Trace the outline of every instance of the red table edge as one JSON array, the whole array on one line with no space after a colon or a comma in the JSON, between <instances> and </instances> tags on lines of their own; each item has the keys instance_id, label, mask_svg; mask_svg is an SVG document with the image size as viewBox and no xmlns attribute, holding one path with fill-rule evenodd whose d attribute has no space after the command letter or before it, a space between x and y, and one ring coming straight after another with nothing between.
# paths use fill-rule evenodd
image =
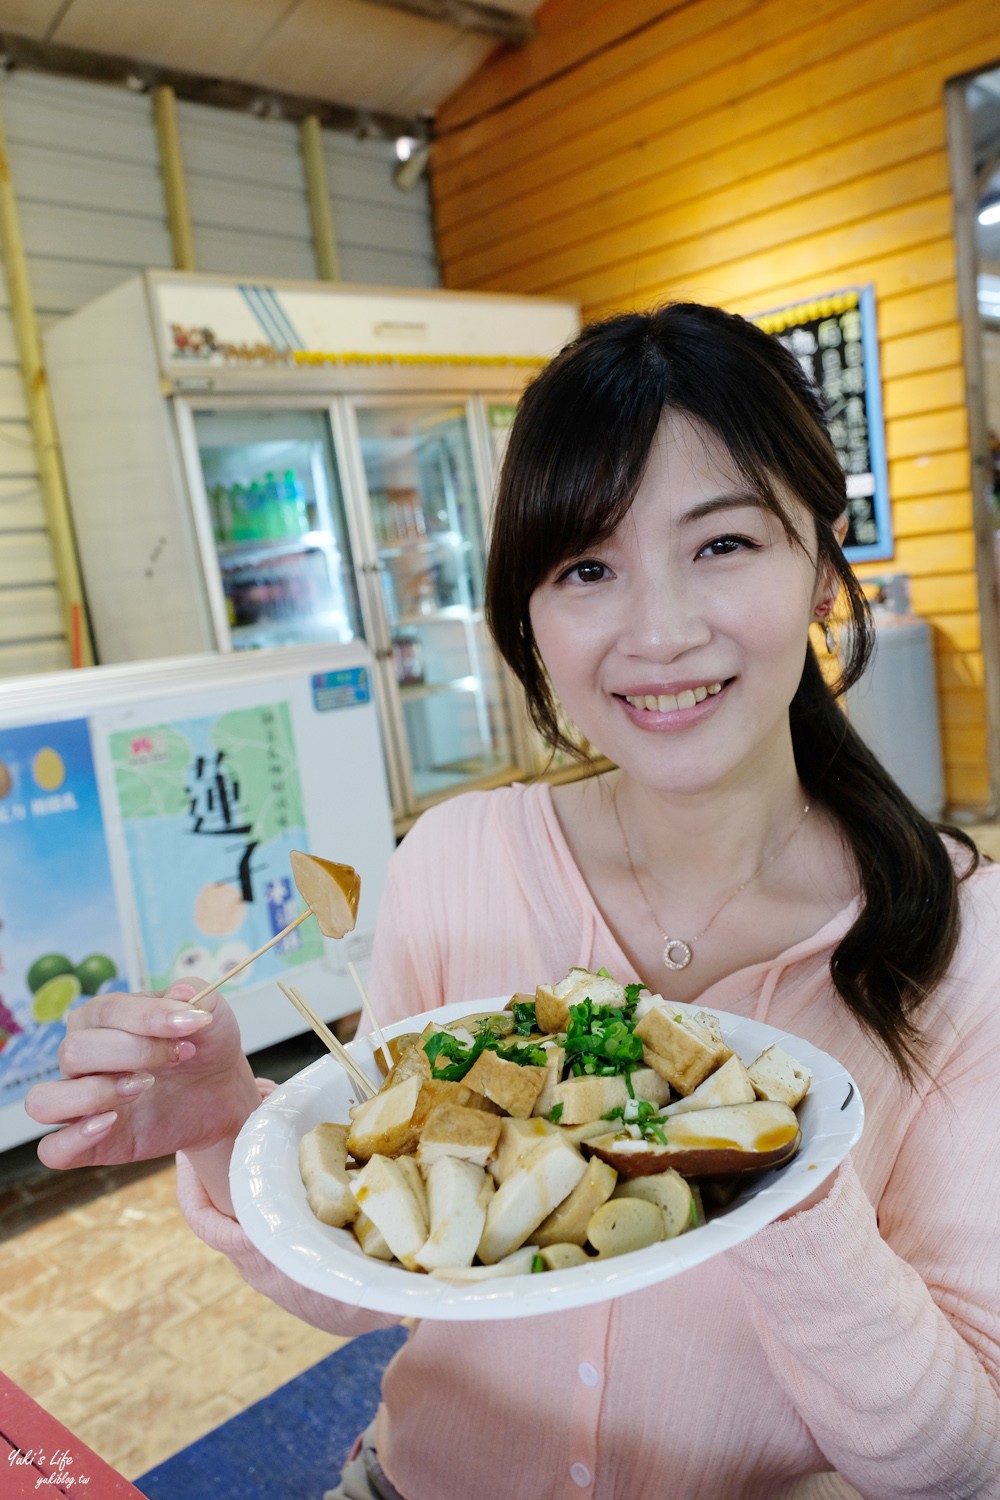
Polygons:
<instances>
[{"instance_id":1,"label":"red table edge","mask_svg":"<svg viewBox=\"0 0 1000 1500\"><path fill-rule=\"evenodd\" d=\"M0 1493L9 1494L16 1475L30 1476L30 1492L52 1497L64 1495L93 1500L127 1500L127 1496L145 1500L141 1492L6 1376L0 1374L0 1460L7 1471L0 1480ZM67 1483L59 1483L62 1476L67 1476ZM37 1484L40 1477L49 1482Z\"/></svg>"}]
</instances>

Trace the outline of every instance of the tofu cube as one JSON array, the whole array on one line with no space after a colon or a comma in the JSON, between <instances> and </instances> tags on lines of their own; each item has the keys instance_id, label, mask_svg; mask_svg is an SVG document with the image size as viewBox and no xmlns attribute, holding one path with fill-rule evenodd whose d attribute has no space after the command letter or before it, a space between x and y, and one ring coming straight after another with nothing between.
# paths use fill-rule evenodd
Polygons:
<instances>
[{"instance_id":1,"label":"tofu cube","mask_svg":"<svg viewBox=\"0 0 1000 1500\"><path fill-rule=\"evenodd\" d=\"M428 1226L425 1210L414 1192L406 1170L400 1162L381 1155L374 1155L353 1180L352 1189L359 1208L376 1226L395 1257L410 1271L416 1268L416 1255L427 1238Z\"/></svg>"},{"instance_id":2,"label":"tofu cube","mask_svg":"<svg viewBox=\"0 0 1000 1500\"><path fill-rule=\"evenodd\" d=\"M624 987L601 975L593 974L584 969L575 968L570 970L566 977L553 986L539 985L536 990L536 1020L540 1030L551 1033L565 1031L568 1024L570 1006L589 998L596 1005L622 1008L626 1002Z\"/></svg>"},{"instance_id":3,"label":"tofu cube","mask_svg":"<svg viewBox=\"0 0 1000 1500\"><path fill-rule=\"evenodd\" d=\"M650 1008L635 1027L635 1033L644 1043L644 1060L680 1094L688 1095L711 1073L732 1055L731 1049L691 1018L664 1005Z\"/></svg>"},{"instance_id":4,"label":"tofu cube","mask_svg":"<svg viewBox=\"0 0 1000 1500\"><path fill-rule=\"evenodd\" d=\"M492 1181L481 1167L454 1157L439 1157L430 1167L427 1179L430 1231L426 1242L416 1254L416 1262L427 1271L448 1267L471 1266L484 1227L487 1207L494 1190Z\"/></svg>"},{"instance_id":5,"label":"tofu cube","mask_svg":"<svg viewBox=\"0 0 1000 1500\"><path fill-rule=\"evenodd\" d=\"M492 1264L524 1244L538 1226L572 1191L586 1171L586 1163L578 1150L557 1134L544 1139L516 1170L507 1178L490 1201L477 1255L484 1264Z\"/></svg>"},{"instance_id":6,"label":"tofu cube","mask_svg":"<svg viewBox=\"0 0 1000 1500\"><path fill-rule=\"evenodd\" d=\"M532 1065L522 1065L502 1059L494 1052L488 1050L481 1053L463 1080L467 1087L493 1101L508 1114L517 1118L529 1118L546 1079L546 1068Z\"/></svg>"},{"instance_id":7,"label":"tofu cube","mask_svg":"<svg viewBox=\"0 0 1000 1500\"><path fill-rule=\"evenodd\" d=\"M452 1156L484 1167L496 1150L501 1128L501 1117L481 1110L445 1103L438 1105L428 1117L421 1132L417 1152L417 1161L421 1167L428 1167L441 1156Z\"/></svg>"},{"instance_id":8,"label":"tofu cube","mask_svg":"<svg viewBox=\"0 0 1000 1500\"><path fill-rule=\"evenodd\" d=\"M802 1101L809 1089L811 1082L811 1071L776 1045L770 1045L749 1066L747 1070L749 1079L758 1098L773 1102L780 1102L794 1108Z\"/></svg>"},{"instance_id":9,"label":"tofu cube","mask_svg":"<svg viewBox=\"0 0 1000 1500\"><path fill-rule=\"evenodd\" d=\"M376 1155L391 1156L412 1148L415 1138L411 1120L424 1079L422 1073L416 1072L397 1085L385 1088L372 1098L350 1108L351 1123L347 1137L347 1149L355 1160L365 1161Z\"/></svg>"},{"instance_id":10,"label":"tofu cube","mask_svg":"<svg viewBox=\"0 0 1000 1500\"><path fill-rule=\"evenodd\" d=\"M756 1095L746 1068L739 1057L734 1054L695 1088L691 1094L667 1106L663 1111L664 1115L671 1116L693 1110L753 1102Z\"/></svg>"},{"instance_id":11,"label":"tofu cube","mask_svg":"<svg viewBox=\"0 0 1000 1500\"><path fill-rule=\"evenodd\" d=\"M299 1143L299 1166L310 1209L320 1221L334 1227L343 1227L356 1219L357 1209L346 1167L346 1126L324 1121L302 1136Z\"/></svg>"},{"instance_id":12,"label":"tofu cube","mask_svg":"<svg viewBox=\"0 0 1000 1500\"><path fill-rule=\"evenodd\" d=\"M554 1086L552 1090L553 1104L563 1106L558 1122L559 1126L574 1126L598 1119L609 1111L625 1105L630 1097L624 1076L584 1076L567 1080ZM670 1095L670 1085L652 1068L636 1068L631 1075L632 1088L636 1098L646 1099L658 1106L666 1103Z\"/></svg>"}]
</instances>

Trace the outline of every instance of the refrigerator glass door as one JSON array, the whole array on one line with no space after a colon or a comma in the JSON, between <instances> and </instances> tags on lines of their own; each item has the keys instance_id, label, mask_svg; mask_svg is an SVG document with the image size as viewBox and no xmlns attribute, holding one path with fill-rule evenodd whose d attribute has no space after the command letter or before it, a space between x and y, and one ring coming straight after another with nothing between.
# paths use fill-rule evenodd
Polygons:
<instances>
[{"instance_id":1,"label":"refrigerator glass door","mask_svg":"<svg viewBox=\"0 0 1000 1500\"><path fill-rule=\"evenodd\" d=\"M237 649L330 641L345 643L363 635L341 485L326 412L318 410L200 409L193 413L203 479L215 541L233 646Z\"/></svg>"},{"instance_id":2,"label":"refrigerator glass door","mask_svg":"<svg viewBox=\"0 0 1000 1500\"><path fill-rule=\"evenodd\" d=\"M509 773L514 761L510 717L497 658L486 631L483 615L484 536L467 412L464 401L358 405L355 411L402 717L409 749L413 797L419 806L456 787Z\"/></svg>"}]
</instances>

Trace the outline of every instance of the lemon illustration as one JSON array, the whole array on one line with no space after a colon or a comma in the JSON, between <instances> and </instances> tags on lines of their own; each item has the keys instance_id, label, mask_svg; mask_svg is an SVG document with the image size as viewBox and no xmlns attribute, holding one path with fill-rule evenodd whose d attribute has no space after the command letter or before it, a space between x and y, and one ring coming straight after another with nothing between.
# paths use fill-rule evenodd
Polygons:
<instances>
[{"instance_id":1,"label":"lemon illustration","mask_svg":"<svg viewBox=\"0 0 1000 1500\"><path fill-rule=\"evenodd\" d=\"M75 974L60 974L49 980L40 987L35 994L32 1010L34 1019L41 1024L60 1020L81 992L80 983Z\"/></svg>"},{"instance_id":2,"label":"lemon illustration","mask_svg":"<svg viewBox=\"0 0 1000 1500\"><path fill-rule=\"evenodd\" d=\"M68 957L62 954L51 953L43 955L36 959L27 972L26 979L29 990L35 993L48 981L58 976L72 974L74 970L74 966Z\"/></svg>"},{"instance_id":3,"label":"lemon illustration","mask_svg":"<svg viewBox=\"0 0 1000 1500\"><path fill-rule=\"evenodd\" d=\"M44 747L37 752L32 762L32 775L39 788L45 791L54 792L61 787L65 779L65 765L61 756L52 747Z\"/></svg>"},{"instance_id":4,"label":"lemon illustration","mask_svg":"<svg viewBox=\"0 0 1000 1500\"><path fill-rule=\"evenodd\" d=\"M117 966L106 954L96 953L87 956L75 968L74 972L79 982L82 993L89 996L96 994L103 984L117 976Z\"/></svg>"}]
</instances>

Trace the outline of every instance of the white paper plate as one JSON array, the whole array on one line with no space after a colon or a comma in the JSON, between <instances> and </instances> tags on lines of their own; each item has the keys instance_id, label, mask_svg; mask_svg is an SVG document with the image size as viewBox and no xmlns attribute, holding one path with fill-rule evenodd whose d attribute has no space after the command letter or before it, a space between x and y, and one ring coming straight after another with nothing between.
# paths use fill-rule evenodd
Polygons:
<instances>
[{"instance_id":1,"label":"white paper plate","mask_svg":"<svg viewBox=\"0 0 1000 1500\"><path fill-rule=\"evenodd\" d=\"M840 1064L820 1049L767 1025L718 1011L726 1043L748 1063L768 1044L779 1043L813 1072L811 1090L798 1111L803 1143L793 1162L756 1178L729 1210L704 1226L641 1251L563 1271L503 1277L461 1286L365 1257L350 1232L323 1225L310 1213L296 1160L300 1136L325 1120L347 1123L349 1106L356 1101L348 1077L333 1056L318 1060L273 1093L245 1124L234 1149L230 1179L236 1215L249 1237L265 1257L297 1283L350 1305L403 1316L465 1321L527 1317L599 1302L663 1281L739 1243L809 1196L838 1165L861 1135L864 1108L856 1085ZM429 1022L443 1024L470 1013L502 1009L508 997L448 1005L386 1029L389 1036L422 1028ZM379 1079L370 1038L358 1038L349 1049L374 1080ZM678 1005L680 1011L702 1008Z\"/></svg>"}]
</instances>

